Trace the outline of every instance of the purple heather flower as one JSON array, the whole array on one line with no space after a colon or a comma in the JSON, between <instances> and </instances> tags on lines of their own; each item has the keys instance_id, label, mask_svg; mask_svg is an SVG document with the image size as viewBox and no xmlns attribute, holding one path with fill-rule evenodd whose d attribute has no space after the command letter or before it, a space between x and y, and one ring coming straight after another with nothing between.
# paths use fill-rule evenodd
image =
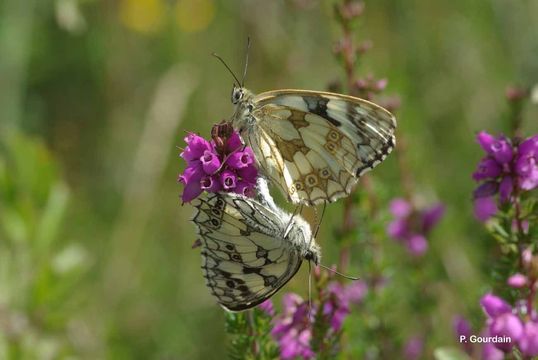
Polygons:
<instances>
[{"instance_id":1,"label":"purple heather flower","mask_svg":"<svg viewBox=\"0 0 538 360\"><path fill-rule=\"evenodd\" d=\"M210 150L211 146L209 142L203 138L193 133L189 133L184 139L187 144L187 146L180 155L184 159L189 163L194 162L200 159L200 158L206 150Z\"/></svg>"},{"instance_id":2,"label":"purple heather flower","mask_svg":"<svg viewBox=\"0 0 538 360\"><path fill-rule=\"evenodd\" d=\"M499 187L500 201L504 203L506 203L509 199L512 193L513 189L513 181L511 177L504 177L501 181Z\"/></svg>"},{"instance_id":3,"label":"purple heather flower","mask_svg":"<svg viewBox=\"0 0 538 360\"><path fill-rule=\"evenodd\" d=\"M331 325L331 328L335 331L339 331L341 328L346 316L350 313L349 302L346 296L346 288L341 284L337 282L332 282L327 285L327 290L329 294L329 299L325 302L323 310L324 315L328 317Z\"/></svg>"},{"instance_id":4,"label":"purple heather flower","mask_svg":"<svg viewBox=\"0 0 538 360\"><path fill-rule=\"evenodd\" d=\"M254 161L254 156L252 150L249 148L247 148L243 151L237 151L230 155L229 159L228 157L227 163L231 168L235 169L239 169L244 168L253 163Z\"/></svg>"},{"instance_id":5,"label":"purple heather flower","mask_svg":"<svg viewBox=\"0 0 538 360\"><path fill-rule=\"evenodd\" d=\"M422 218L423 233L428 233L440 220L444 214L445 209L444 205L439 203L434 205L431 207L423 210L421 218Z\"/></svg>"},{"instance_id":6,"label":"purple heather flower","mask_svg":"<svg viewBox=\"0 0 538 360\"><path fill-rule=\"evenodd\" d=\"M248 197L252 197L254 195L255 189L255 185L246 181L240 180L236 185L234 192Z\"/></svg>"},{"instance_id":7,"label":"purple heather flower","mask_svg":"<svg viewBox=\"0 0 538 360\"><path fill-rule=\"evenodd\" d=\"M345 291L346 298L349 303L354 304L359 304L365 297L368 291L368 288L366 282L362 280L356 280L346 286Z\"/></svg>"},{"instance_id":8,"label":"purple heather flower","mask_svg":"<svg viewBox=\"0 0 538 360\"><path fill-rule=\"evenodd\" d=\"M221 185L218 178L217 177L213 175L214 176L205 176L201 179L200 184L201 189L210 192L217 192L221 190Z\"/></svg>"},{"instance_id":9,"label":"purple heather flower","mask_svg":"<svg viewBox=\"0 0 538 360\"><path fill-rule=\"evenodd\" d=\"M422 256L426 251L428 247L428 244L425 237L424 236L419 234L415 234L410 237L407 242L407 248L410 253L415 256Z\"/></svg>"},{"instance_id":10,"label":"purple heather flower","mask_svg":"<svg viewBox=\"0 0 538 360\"><path fill-rule=\"evenodd\" d=\"M484 222L494 216L497 212L498 208L494 198L490 196L491 197L479 197L474 200L474 212L475 216L479 221Z\"/></svg>"},{"instance_id":11,"label":"purple heather flower","mask_svg":"<svg viewBox=\"0 0 538 360\"><path fill-rule=\"evenodd\" d=\"M462 337L465 339L469 339L472 334L472 329L468 321L464 317L460 316L456 316L453 320L453 325L454 331L457 335L457 339L460 343L463 348L468 354L472 354L472 347L471 343L464 341L459 341Z\"/></svg>"},{"instance_id":12,"label":"purple heather flower","mask_svg":"<svg viewBox=\"0 0 538 360\"><path fill-rule=\"evenodd\" d=\"M226 152L228 153L232 153L234 152L243 146L243 144L240 137L238 132L234 131L230 136L227 141L226 146ZM251 148L249 147L245 147L245 150Z\"/></svg>"},{"instance_id":13,"label":"purple heather flower","mask_svg":"<svg viewBox=\"0 0 538 360\"><path fill-rule=\"evenodd\" d=\"M209 150L205 150L203 154L200 158L204 172L207 174L213 174L220 168L221 164L221 162L217 154Z\"/></svg>"},{"instance_id":14,"label":"purple heather flower","mask_svg":"<svg viewBox=\"0 0 538 360\"><path fill-rule=\"evenodd\" d=\"M487 181L480 185L474 190L473 195L475 199L487 197L490 197L496 194L499 186L497 182L493 181Z\"/></svg>"},{"instance_id":15,"label":"purple heather flower","mask_svg":"<svg viewBox=\"0 0 538 360\"><path fill-rule=\"evenodd\" d=\"M201 188L200 181L203 175L202 167L193 166L195 167L187 167L182 175L180 175L179 179L185 186L184 190L182 194L182 202L189 202L193 199L200 195L203 190Z\"/></svg>"},{"instance_id":16,"label":"purple heather flower","mask_svg":"<svg viewBox=\"0 0 538 360\"><path fill-rule=\"evenodd\" d=\"M514 288L520 288L524 287L527 283L527 277L521 273L517 273L508 278L507 283L510 286Z\"/></svg>"},{"instance_id":17,"label":"purple heather flower","mask_svg":"<svg viewBox=\"0 0 538 360\"><path fill-rule=\"evenodd\" d=\"M310 346L310 340L312 336L312 332L311 325L313 321L307 302L297 295L292 293L284 294L283 301L283 313L281 317L277 318L271 333L278 343L280 348L280 355L282 359L293 359L300 357L307 359L314 358L315 355Z\"/></svg>"},{"instance_id":18,"label":"purple heather flower","mask_svg":"<svg viewBox=\"0 0 538 360\"><path fill-rule=\"evenodd\" d=\"M389 206L390 208L391 213L397 218L402 218L406 217L410 215L413 209L410 203L406 200L402 198L397 198L392 200Z\"/></svg>"},{"instance_id":19,"label":"purple heather flower","mask_svg":"<svg viewBox=\"0 0 538 360\"><path fill-rule=\"evenodd\" d=\"M275 315L274 307L272 302L271 299L269 299L265 301L258 305L259 310L260 309L268 315L272 317Z\"/></svg>"},{"instance_id":20,"label":"purple heather flower","mask_svg":"<svg viewBox=\"0 0 538 360\"><path fill-rule=\"evenodd\" d=\"M538 187L538 134L522 142L519 147L518 158L515 165L515 171L521 177L520 185L523 190L531 190Z\"/></svg>"},{"instance_id":21,"label":"purple heather flower","mask_svg":"<svg viewBox=\"0 0 538 360\"><path fill-rule=\"evenodd\" d=\"M482 131L477 134L477 141L486 153L491 154L491 148L493 144L496 140L495 137L488 133L484 131Z\"/></svg>"},{"instance_id":22,"label":"purple heather flower","mask_svg":"<svg viewBox=\"0 0 538 360\"><path fill-rule=\"evenodd\" d=\"M528 321L525 325L523 334L520 338L518 343L521 351L525 356L538 356L538 323L532 321Z\"/></svg>"},{"instance_id":23,"label":"purple heather flower","mask_svg":"<svg viewBox=\"0 0 538 360\"><path fill-rule=\"evenodd\" d=\"M474 191L475 209L485 204L476 204L480 198L492 196L499 192L499 199L502 203L509 201L516 185L522 190L528 191L538 187L538 135L528 138L519 144L515 143L515 145L503 135L496 137L483 131L477 134L477 141L487 154L479 163L476 170L472 176L475 181L480 182L485 181ZM476 216L481 220L484 218L489 218L489 212L483 210L484 216ZM493 207L490 205L488 210L493 211Z\"/></svg>"},{"instance_id":24,"label":"purple heather flower","mask_svg":"<svg viewBox=\"0 0 538 360\"><path fill-rule=\"evenodd\" d=\"M482 307L485 312L490 318L494 318L501 315L505 313L511 313L511 306L502 299L490 293L488 293L481 298L480 303Z\"/></svg>"},{"instance_id":25,"label":"purple heather flower","mask_svg":"<svg viewBox=\"0 0 538 360\"><path fill-rule=\"evenodd\" d=\"M229 191L248 196L254 196L256 180L258 175L257 169L254 165L254 155L250 147L243 146L238 133L234 131L230 124L224 123L213 126L211 143L196 134L190 133L185 137L187 145L180 155L187 163L187 167L177 180L186 186L181 197L183 202L189 202L198 196L204 191L210 192Z\"/></svg>"},{"instance_id":26,"label":"purple heather flower","mask_svg":"<svg viewBox=\"0 0 538 360\"><path fill-rule=\"evenodd\" d=\"M323 312L330 322L332 330L336 332L340 330L346 317L351 311L351 306L361 302L366 294L367 290L366 282L358 280L345 286L338 282L334 281L330 282L327 286L328 300L324 304Z\"/></svg>"},{"instance_id":27,"label":"purple heather flower","mask_svg":"<svg viewBox=\"0 0 538 360\"><path fill-rule=\"evenodd\" d=\"M530 225L528 220L519 220L521 221L520 226L521 224L521 229L524 235L529 233L529 225ZM517 220L515 219L513 219L511 224L511 228L513 232L515 232L519 231L519 225Z\"/></svg>"},{"instance_id":28,"label":"purple heather flower","mask_svg":"<svg viewBox=\"0 0 538 360\"><path fill-rule=\"evenodd\" d=\"M521 254L521 260L524 267L528 268L531 264L533 259L533 255L532 251L530 247L526 247Z\"/></svg>"},{"instance_id":29,"label":"purple heather flower","mask_svg":"<svg viewBox=\"0 0 538 360\"><path fill-rule=\"evenodd\" d=\"M504 351L509 351L515 344L515 342L519 340L523 334L523 325L520 319L515 315L511 313L504 313L494 318L489 327L489 331L492 336L497 336L501 337L504 336L508 337L512 340L506 343L502 342L495 343L496 347Z\"/></svg>"},{"instance_id":30,"label":"purple heather flower","mask_svg":"<svg viewBox=\"0 0 538 360\"><path fill-rule=\"evenodd\" d=\"M504 354L500 349L496 348L494 344L488 342L483 345L482 350L482 354L481 359L484 360L504 360L505 358Z\"/></svg>"},{"instance_id":31,"label":"purple heather flower","mask_svg":"<svg viewBox=\"0 0 538 360\"><path fill-rule=\"evenodd\" d=\"M512 146L503 136L494 141L490 146L491 152L489 152L498 163L502 164L506 164L512 160L513 154Z\"/></svg>"},{"instance_id":32,"label":"purple heather flower","mask_svg":"<svg viewBox=\"0 0 538 360\"><path fill-rule=\"evenodd\" d=\"M224 189L227 190L233 189L236 187L237 179L235 173L229 170L224 170L226 171L223 171L220 177L220 181Z\"/></svg>"},{"instance_id":33,"label":"purple heather flower","mask_svg":"<svg viewBox=\"0 0 538 360\"><path fill-rule=\"evenodd\" d=\"M397 198L392 201L390 205L390 211L394 216L394 220L389 223L386 230L388 235L398 241L402 242L407 248L410 253L415 256L422 256L426 251L428 246L426 236L440 220L444 213L444 206L440 203L424 209L417 209L408 201L401 198Z\"/></svg>"},{"instance_id":34,"label":"purple heather flower","mask_svg":"<svg viewBox=\"0 0 538 360\"><path fill-rule=\"evenodd\" d=\"M531 136L533 137L528 138L522 142L519 146L519 152L522 153L527 154L532 153L536 154L538 151L538 135Z\"/></svg>"},{"instance_id":35,"label":"purple heather flower","mask_svg":"<svg viewBox=\"0 0 538 360\"><path fill-rule=\"evenodd\" d=\"M422 338L417 336L414 336L407 340L407 341L404 347L404 358L407 360L415 360L420 358L422 354L424 345L424 342Z\"/></svg>"},{"instance_id":36,"label":"purple heather flower","mask_svg":"<svg viewBox=\"0 0 538 360\"><path fill-rule=\"evenodd\" d=\"M245 181L250 184L254 185L256 184L256 180L258 176L258 172L257 168L251 165L237 170L237 174Z\"/></svg>"},{"instance_id":37,"label":"purple heather flower","mask_svg":"<svg viewBox=\"0 0 538 360\"><path fill-rule=\"evenodd\" d=\"M500 164L495 160L491 158L487 157L487 158L482 159L478 165L477 169L472 175L474 180L478 181L490 178L495 178L502 174L502 168Z\"/></svg>"},{"instance_id":38,"label":"purple heather flower","mask_svg":"<svg viewBox=\"0 0 538 360\"><path fill-rule=\"evenodd\" d=\"M471 327L469 323L464 317L460 316L456 316L453 320L453 325L455 333L459 336L464 336L468 339L472 333L472 331Z\"/></svg>"},{"instance_id":39,"label":"purple heather flower","mask_svg":"<svg viewBox=\"0 0 538 360\"><path fill-rule=\"evenodd\" d=\"M408 229L407 228L407 221L404 219L396 219L389 223L387 227L387 234L391 237L396 239L397 240L401 240L406 237Z\"/></svg>"},{"instance_id":40,"label":"purple heather flower","mask_svg":"<svg viewBox=\"0 0 538 360\"><path fill-rule=\"evenodd\" d=\"M198 181L199 181L204 174L202 170L199 166L189 166L184 170L183 174L179 175L178 181L184 184L187 184L191 182Z\"/></svg>"}]
</instances>

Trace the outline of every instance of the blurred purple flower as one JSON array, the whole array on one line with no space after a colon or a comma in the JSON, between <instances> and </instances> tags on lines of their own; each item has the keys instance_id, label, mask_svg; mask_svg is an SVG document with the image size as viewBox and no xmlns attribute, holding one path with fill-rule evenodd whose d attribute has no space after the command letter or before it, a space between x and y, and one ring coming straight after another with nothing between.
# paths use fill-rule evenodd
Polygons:
<instances>
[{"instance_id":1,"label":"blurred purple flower","mask_svg":"<svg viewBox=\"0 0 538 360\"><path fill-rule=\"evenodd\" d=\"M473 195L475 203L475 214L480 221L488 220L497 210L491 204L494 198L487 202L480 200L499 193L499 199L503 204L509 201L514 190L514 186L518 186L520 190L528 191L538 187L538 134L528 138L519 144L513 144L511 140L501 135L496 137L483 131L478 133L476 139L487 155L481 160L472 176L476 182L485 182L478 186Z\"/></svg>"},{"instance_id":2,"label":"blurred purple flower","mask_svg":"<svg viewBox=\"0 0 538 360\"><path fill-rule=\"evenodd\" d=\"M507 313L511 313L512 309L510 305L502 299L490 293L488 293L481 298L480 303L484 311L490 318L494 318L503 314Z\"/></svg>"},{"instance_id":3,"label":"blurred purple flower","mask_svg":"<svg viewBox=\"0 0 538 360\"><path fill-rule=\"evenodd\" d=\"M396 198L391 201L390 210L394 217L393 221L389 223L386 230L388 235L396 240L404 243L411 254L415 256L421 256L426 252L428 245L426 237L433 228L440 220L444 213L444 205L440 203L434 205L428 208L422 209L417 209L407 200L400 198Z\"/></svg>"},{"instance_id":4,"label":"blurred purple flower","mask_svg":"<svg viewBox=\"0 0 538 360\"><path fill-rule=\"evenodd\" d=\"M495 345L498 349L505 351L510 351L515 344L515 342L519 340L523 334L523 325L520 319L515 315L511 313L504 313L494 318L489 327L489 331L491 336L507 337L510 338L510 342L505 343L503 342L496 342Z\"/></svg>"},{"instance_id":5,"label":"blurred purple flower","mask_svg":"<svg viewBox=\"0 0 538 360\"><path fill-rule=\"evenodd\" d=\"M516 273L508 278L507 283L510 286L514 288L520 288L524 287L527 283L527 278L524 274Z\"/></svg>"},{"instance_id":6,"label":"blurred purple flower","mask_svg":"<svg viewBox=\"0 0 538 360\"><path fill-rule=\"evenodd\" d=\"M402 218L406 217L411 214L412 210L413 210L411 204L406 200L402 198L397 198L392 200L389 206L391 212L394 216L398 218Z\"/></svg>"},{"instance_id":7,"label":"blurred purple flower","mask_svg":"<svg viewBox=\"0 0 538 360\"><path fill-rule=\"evenodd\" d=\"M493 159L488 157L489 158L483 158L478 165L477 169L472 175L474 180L478 181L490 178L495 178L502 174L502 168L498 162Z\"/></svg>"},{"instance_id":8,"label":"blurred purple flower","mask_svg":"<svg viewBox=\"0 0 538 360\"><path fill-rule=\"evenodd\" d=\"M491 218L496 214L498 209L495 201L493 197L480 197L475 199L474 204L474 212L475 216L479 221L484 222Z\"/></svg>"},{"instance_id":9,"label":"blurred purple flower","mask_svg":"<svg viewBox=\"0 0 538 360\"><path fill-rule=\"evenodd\" d=\"M338 282L333 281L327 285L328 299L324 304L323 313L328 319L333 330L337 332L341 329L343 322L348 314L351 312L351 305L360 303L364 297L367 291L367 287L365 283L360 280L345 286Z\"/></svg>"},{"instance_id":10,"label":"blurred purple flower","mask_svg":"<svg viewBox=\"0 0 538 360\"><path fill-rule=\"evenodd\" d=\"M404 358L407 360L415 360L421 357L423 351L424 343L422 338L417 336L414 336L407 340L407 341L404 347Z\"/></svg>"},{"instance_id":11,"label":"blurred purple flower","mask_svg":"<svg viewBox=\"0 0 538 360\"><path fill-rule=\"evenodd\" d=\"M501 350L497 349L493 343L488 342L483 344L482 350L482 354L481 359L484 360L504 360L505 358L504 354Z\"/></svg>"},{"instance_id":12,"label":"blurred purple flower","mask_svg":"<svg viewBox=\"0 0 538 360\"><path fill-rule=\"evenodd\" d=\"M187 163L187 167L177 180L185 185L181 198L183 202L190 202L204 191L211 192L226 191L238 193L247 196L253 196L258 172L254 165L255 161L253 152L249 147L243 146L238 133L234 131L230 124L223 123L214 126L211 132L212 136L211 142L193 133L189 133L184 139L187 145L180 155Z\"/></svg>"},{"instance_id":13,"label":"blurred purple flower","mask_svg":"<svg viewBox=\"0 0 538 360\"><path fill-rule=\"evenodd\" d=\"M428 245L427 241L424 235L417 234L413 235L408 239L407 244L408 251L413 255L416 256L421 256L427 251Z\"/></svg>"},{"instance_id":14,"label":"blurred purple flower","mask_svg":"<svg viewBox=\"0 0 538 360\"><path fill-rule=\"evenodd\" d=\"M259 310L260 309L268 315L272 317L275 315L274 307L272 302L271 299L269 299L265 301L258 305Z\"/></svg>"},{"instance_id":15,"label":"blurred purple flower","mask_svg":"<svg viewBox=\"0 0 538 360\"><path fill-rule=\"evenodd\" d=\"M525 356L538 356L538 323L532 321L528 321L525 325L523 334L520 338L518 344L521 351Z\"/></svg>"},{"instance_id":16,"label":"blurred purple flower","mask_svg":"<svg viewBox=\"0 0 538 360\"><path fill-rule=\"evenodd\" d=\"M316 357L310 346L310 340L312 336L312 330L311 325L314 319L312 317L313 311L309 311L308 304L302 298L295 294L291 293L286 293L283 298L283 314L275 320L275 324L271 332L272 335L278 343L280 348L280 353L281 359L293 359L300 357L306 359L310 359Z\"/></svg>"},{"instance_id":17,"label":"blurred purple flower","mask_svg":"<svg viewBox=\"0 0 538 360\"><path fill-rule=\"evenodd\" d=\"M472 334L472 330L470 325L468 321L463 317L458 315L453 320L453 324L454 332L456 333L458 342L459 342L463 348L468 354L472 354L472 344L467 341L463 341L459 340L463 337L463 339L469 339Z\"/></svg>"}]
</instances>

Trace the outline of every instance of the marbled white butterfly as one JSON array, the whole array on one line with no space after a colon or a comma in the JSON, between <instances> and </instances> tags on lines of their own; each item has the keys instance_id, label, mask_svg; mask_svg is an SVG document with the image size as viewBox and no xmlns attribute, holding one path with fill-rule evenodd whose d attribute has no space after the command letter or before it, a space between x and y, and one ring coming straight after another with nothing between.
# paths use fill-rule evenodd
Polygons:
<instances>
[{"instance_id":1,"label":"marbled white butterfly","mask_svg":"<svg viewBox=\"0 0 538 360\"><path fill-rule=\"evenodd\" d=\"M270 195L264 196L260 190L257 200L232 193L204 193L190 203L197 209L192 220L196 226L201 241L202 269L207 285L221 306L230 311L242 311L258 305L273 295L292 278L299 269L303 260L312 261L315 265L319 264L321 254L318 245L314 242L309 224L299 216L286 213L275 205Z\"/></svg>"},{"instance_id":2,"label":"marbled white butterfly","mask_svg":"<svg viewBox=\"0 0 538 360\"><path fill-rule=\"evenodd\" d=\"M367 171L372 169L386 158L395 145L395 136L396 120L390 112L371 102L358 98L334 93L303 90L279 90L266 92L256 95L245 88L221 58L220 59L236 79L230 99L236 108L231 122L235 128L239 130L245 143L253 149L258 166L271 183L279 187L288 200L296 204L312 205L335 201L350 194L359 177Z\"/></svg>"}]
</instances>

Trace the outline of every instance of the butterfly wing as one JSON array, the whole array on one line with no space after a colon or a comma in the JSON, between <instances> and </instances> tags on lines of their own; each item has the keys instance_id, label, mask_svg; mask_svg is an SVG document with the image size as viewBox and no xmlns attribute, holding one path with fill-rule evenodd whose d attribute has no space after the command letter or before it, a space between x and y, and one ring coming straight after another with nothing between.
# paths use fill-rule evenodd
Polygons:
<instances>
[{"instance_id":1,"label":"butterfly wing","mask_svg":"<svg viewBox=\"0 0 538 360\"><path fill-rule=\"evenodd\" d=\"M256 120L256 125L249 129L248 141L253 149L260 166L273 183L277 184L292 202L310 205L334 201L349 194L360 176L380 163L393 149L395 143L394 132L397 123L391 113L381 107L365 100L338 94L300 90L279 90L258 94L254 100L255 107L252 115Z\"/></svg>"},{"instance_id":2,"label":"butterfly wing","mask_svg":"<svg viewBox=\"0 0 538 360\"><path fill-rule=\"evenodd\" d=\"M256 306L270 297L292 278L300 267L302 260L299 250L292 246L289 241L284 240L285 220L275 212L254 200L239 195L226 193L204 194L190 203L197 209L193 219L202 242L202 270L208 287L221 305L229 311L240 311Z\"/></svg>"}]
</instances>

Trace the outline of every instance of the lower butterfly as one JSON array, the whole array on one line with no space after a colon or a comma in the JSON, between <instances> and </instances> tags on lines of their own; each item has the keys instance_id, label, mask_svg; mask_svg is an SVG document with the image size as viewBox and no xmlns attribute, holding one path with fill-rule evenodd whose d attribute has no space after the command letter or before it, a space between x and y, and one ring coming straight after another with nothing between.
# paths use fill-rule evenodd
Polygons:
<instances>
[{"instance_id":1,"label":"lower butterfly","mask_svg":"<svg viewBox=\"0 0 538 360\"><path fill-rule=\"evenodd\" d=\"M310 225L299 216L287 213L277 207L270 197L258 196L257 200L232 193L205 193L191 202L196 210L192 220L196 226L202 245L202 270L208 286L220 305L230 311L242 311L256 306L272 296L293 277L300 267L303 260L311 261L318 266L321 254L319 247L313 240Z\"/></svg>"}]
</instances>

